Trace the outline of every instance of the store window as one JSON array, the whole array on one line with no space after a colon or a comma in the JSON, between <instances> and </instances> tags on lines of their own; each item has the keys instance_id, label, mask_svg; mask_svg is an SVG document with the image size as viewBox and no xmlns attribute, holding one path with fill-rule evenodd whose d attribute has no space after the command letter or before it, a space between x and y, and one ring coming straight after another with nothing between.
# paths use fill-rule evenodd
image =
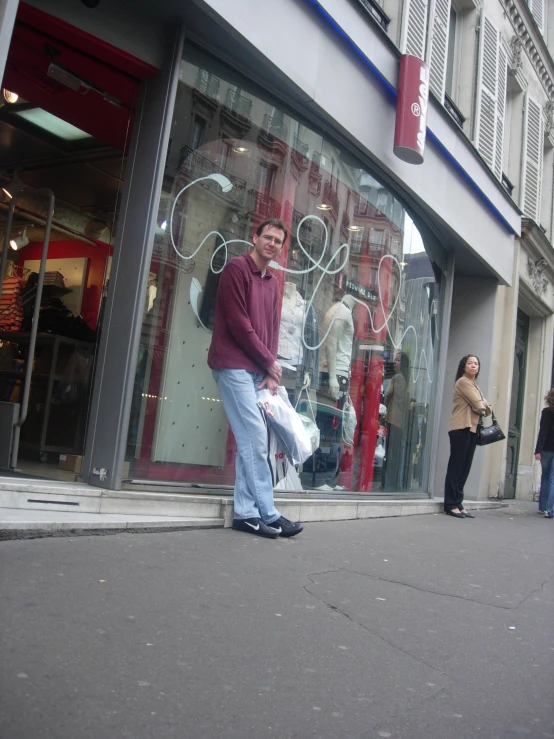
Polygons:
<instances>
[{"instance_id":1,"label":"store window","mask_svg":"<svg viewBox=\"0 0 554 739\"><path fill-rule=\"evenodd\" d=\"M298 411L312 416L320 429L320 447L297 471L304 489L369 493L423 491L425 484L438 350L437 311L438 287L432 265L418 230L397 198L341 148L285 111L271 97L200 51L189 46L182 62L148 287L152 298L143 325L127 446L130 478L228 486L234 482L235 443L206 360L212 336L214 311L220 273L230 258L249 250L253 232L264 219L275 217L285 220L291 235L273 269L280 283L282 299L278 358L284 369L282 382ZM193 147L199 119L205 120L201 144Z\"/></svg>"}]
</instances>

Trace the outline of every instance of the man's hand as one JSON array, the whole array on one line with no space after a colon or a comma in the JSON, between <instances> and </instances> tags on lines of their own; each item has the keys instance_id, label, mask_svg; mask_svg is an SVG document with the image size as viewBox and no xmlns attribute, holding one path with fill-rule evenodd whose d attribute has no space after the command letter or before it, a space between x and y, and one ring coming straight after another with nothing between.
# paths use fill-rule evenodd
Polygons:
<instances>
[{"instance_id":1,"label":"man's hand","mask_svg":"<svg viewBox=\"0 0 554 739\"><path fill-rule=\"evenodd\" d=\"M275 379L269 375L267 375L258 386L258 389L262 390L265 386L269 390L272 395L276 394L279 383Z\"/></svg>"},{"instance_id":2,"label":"man's hand","mask_svg":"<svg viewBox=\"0 0 554 739\"><path fill-rule=\"evenodd\" d=\"M538 453L534 455L535 459L538 461L542 460L541 459L541 455L542 454Z\"/></svg>"},{"instance_id":3,"label":"man's hand","mask_svg":"<svg viewBox=\"0 0 554 739\"><path fill-rule=\"evenodd\" d=\"M282 369L280 364L276 360L267 370L268 374L275 380L279 383L282 375Z\"/></svg>"}]
</instances>

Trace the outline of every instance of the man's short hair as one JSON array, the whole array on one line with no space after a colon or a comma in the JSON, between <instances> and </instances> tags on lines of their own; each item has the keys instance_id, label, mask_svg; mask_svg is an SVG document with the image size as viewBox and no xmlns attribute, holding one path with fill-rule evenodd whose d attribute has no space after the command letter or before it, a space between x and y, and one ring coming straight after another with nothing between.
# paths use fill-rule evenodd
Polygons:
<instances>
[{"instance_id":1,"label":"man's short hair","mask_svg":"<svg viewBox=\"0 0 554 739\"><path fill-rule=\"evenodd\" d=\"M288 236L288 230L286 224L280 219L271 218L264 221L259 225L256 231L256 236L261 236L263 231L266 226L276 227L284 232L283 245L286 241Z\"/></svg>"}]
</instances>

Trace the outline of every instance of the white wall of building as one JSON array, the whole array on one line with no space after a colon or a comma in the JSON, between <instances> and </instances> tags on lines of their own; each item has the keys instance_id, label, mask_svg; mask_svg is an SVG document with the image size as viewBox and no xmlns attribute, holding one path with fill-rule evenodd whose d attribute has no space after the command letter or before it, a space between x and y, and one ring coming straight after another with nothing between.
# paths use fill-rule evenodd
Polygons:
<instances>
[{"instance_id":1,"label":"white wall of building","mask_svg":"<svg viewBox=\"0 0 554 739\"><path fill-rule=\"evenodd\" d=\"M456 168L432 142L428 140L424 165L418 166L408 165L396 158L392 151L395 116L395 99L341 41L332 28L320 20L308 3L297 0L267 0L263 4L250 0L236 0L231 4L223 0L207 0L206 4L230 25L272 65L286 74L295 88L301 91L305 104L319 116L323 116L341 130L407 190L432 216L448 224L469 249L506 283L511 279L513 235L519 228L519 214L475 151L472 145L439 105L432 100L428 115L429 128L479 190L510 225L512 234L484 204L481 198L459 174ZM321 5L371 61L386 80L397 87L398 53L383 38L383 32L369 21L366 13L354 3L337 0L323 0ZM272 24L265 23L268 16L272 18ZM274 43L275 38L282 39L282 43Z\"/></svg>"},{"instance_id":2,"label":"white wall of building","mask_svg":"<svg viewBox=\"0 0 554 739\"><path fill-rule=\"evenodd\" d=\"M477 382L489 403L496 404L497 379L493 372L493 351L496 320L496 300L498 287L495 279L455 278L453 288L448 353L446 365L440 434L435 477L430 491L435 495L441 497L444 493L444 483L450 451L448 427L452 409L452 395L458 364L462 357L470 353L475 353L481 361L481 371ZM468 499L486 498L489 493L488 477L483 472L488 459L477 450L470 476L465 487L465 494Z\"/></svg>"}]
</instances>

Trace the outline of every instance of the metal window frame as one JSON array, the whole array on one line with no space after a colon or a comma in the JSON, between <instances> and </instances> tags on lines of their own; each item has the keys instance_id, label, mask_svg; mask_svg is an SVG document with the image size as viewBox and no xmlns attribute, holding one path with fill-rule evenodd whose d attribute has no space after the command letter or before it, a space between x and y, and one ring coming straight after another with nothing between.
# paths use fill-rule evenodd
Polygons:
<instances>
[{"instance_id":1,"label":"metal window frame","mask_svg":"<svg viewBox=\"0 0 554 739\"><path fill-rule=\"evenodd\" d=\"M119 216L114 258L95 371L83 467L83 479L89 484L113 490L120 490L144 305L153 246L155 225L166 159L184 41L183 25L168 29L166 52L162 68L156 76L143 81L139 103L136 112L126 175L124 195Z\"/></svg>"},{"instance_id":2,"label":"metal window frame","mask_svg":"<svg viewBox=\"0 0 554 739\"><path fill-rule=\"evenodd\" d=\"M449 346L451 316L455 269L455 253L449 252L446 269L443 273L442 287L439 302L439 312L441 325L440 334L440 349L437 367L436 399L432 421L432 432L429 463L427 474L426 489L430 498L437 496L441 497L443 493L442 481L437 479L438 456L440 437L442 430L441 424L443 407L446 366Z\"/></svg>"}]
</instances>

